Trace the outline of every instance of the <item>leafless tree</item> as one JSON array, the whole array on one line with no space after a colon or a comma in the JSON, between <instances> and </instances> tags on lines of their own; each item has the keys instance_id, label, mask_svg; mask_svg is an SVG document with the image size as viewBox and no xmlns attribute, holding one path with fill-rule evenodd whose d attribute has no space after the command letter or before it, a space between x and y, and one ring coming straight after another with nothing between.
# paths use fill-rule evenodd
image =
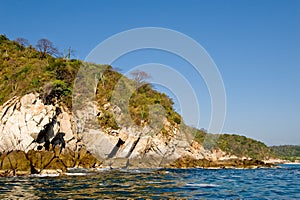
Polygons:
<instances>
[{"instance_id":1,"label":"leafless tree","mask_svg":"<svg viewBox=\"0 0 300 200\"><path fill-rule=\"evenodd\" d=\"M70 47L66 50L64 50L63 57L68 60L72 59L71 58L72 55L74 58L75 54L76 51Z\"/></svg>"},{"instance_id":2,"label":"leafless tree","mask_svg":"<svg viewBox=\"0 0 300 200\"><path fill-rule=\"evenodd\" d=\"M15 41L20 45L24 47L28 46L29 45L29 41L27 39L23 38L16 38Z\"/></svg>"},{"instance_id":3,"label":"leafless tree","mask_svg":"<svg viewBox=\"0 0 300 200\"><path fill-rule=\"evenodd\" d=\"M52 42L47 39L43 39L45 38L41 39L37 42L36 48L41 52L41 58L45 58L47 54L53 55L57 55L58 54L58 50L57 49L53 44Z\"/></svg>"},{"instance_id":4,"label":"leafless tree","mask_svg":"<svg viewBox=\"0 0 300 200\"><path fill-rule=\"evenodd\" d=\"M136 83L136 90L138 90L138 88L144 84L146 79L149 79L151 76L147 73L143 71L139 70L135 70L133 71L129 74L133 77L133 81L134 79Z\"/></svg>"}]
</instances>

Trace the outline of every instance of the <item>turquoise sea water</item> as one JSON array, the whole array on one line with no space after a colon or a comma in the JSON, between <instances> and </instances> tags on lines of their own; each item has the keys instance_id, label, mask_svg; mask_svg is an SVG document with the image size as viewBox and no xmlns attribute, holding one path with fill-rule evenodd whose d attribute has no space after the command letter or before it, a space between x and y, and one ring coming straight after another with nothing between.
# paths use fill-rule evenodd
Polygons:
<instances>
[{"instance_id":1,"label":"turquoise sea water","mask_svg":"<svg viewBox=\"0 0 300 200\"><path fill-rule=\"evenodd\" d=\"M166 169L160 173L157 173L153 170L102 170L95 172L89 172L85 170L70 170L69 174L65 176L51 177L40 177L36 176L18 177L8 177L0 178L0 199L105 199L126 199L130 198L137 199L144 199L148 198L165 199L173 198L178 199L300 199L300 165L281 165L280 168L272 169Z\"/></svg>"}]
</instances>

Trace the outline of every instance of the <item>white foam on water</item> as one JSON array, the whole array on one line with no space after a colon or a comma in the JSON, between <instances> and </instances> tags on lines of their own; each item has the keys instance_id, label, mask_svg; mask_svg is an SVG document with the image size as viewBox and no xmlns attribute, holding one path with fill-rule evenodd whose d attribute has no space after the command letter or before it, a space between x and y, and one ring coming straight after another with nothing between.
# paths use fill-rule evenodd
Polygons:
<instances>
[{"instance_id":1,"label":"white foam on water","mask_svg":"<svg viewBox=\"0 0 300 200\"><path fill-rule=\"evenodd\" d=\"M78 170L78 168L76 167L72 167L74 168L67 168L68 172L70 170Z\"/></svg>"},{"instance_id":2,"label":"white foam on water","mask_svg":"<svg viewBox=\"0 0 300 200\"><path fill-rule=\"evenodd\" d=\"M219 187L219 185L213 184L208 184L202 183L196 184L198 183L192 184L188 184L190 183L186 184L186 186L201 187Z\"/></svg>"},{"instance_id":3,"label":"white foam on water","mask_svg":"<svg viewBox=\"0 0 300 200\"><path fill-rule=\"evenodd\" d=\"M154 181L150 181L145 183L154 184L159 184L163 182L160 182L156 181L158 182Z\"/></svg>"},{"instance_id":4,"label":"white foam on water","mask_svg":"<svg viewBox=\"0 0 300 200\"><path fill-rule=\"evenodd\" d=\"M29 176L36 177L57 177L61 175L58 173L54 173L56 174L33 174Z\"/></svg>"},{"instance_id":5,"label":"white foam on water","mask_svg":"<svg viewBox=\"0 0 300 200\"><path fill-rule=\"evenodd\" d=\"M110 170L110 168L96 168L97 171L106 171Z\"/></svg>"},{"instance_id":6,"label":"white foam on water","mask_svg":"<svg viewBox=\"0 0 300 200\"><path fill-rule=\"evenodd\" d=\"M70 176L83 176L88 175L88 173L76 172L72 173L68 172L70 173L64 173L65 175Z\"/></svg>"}]
</instances>

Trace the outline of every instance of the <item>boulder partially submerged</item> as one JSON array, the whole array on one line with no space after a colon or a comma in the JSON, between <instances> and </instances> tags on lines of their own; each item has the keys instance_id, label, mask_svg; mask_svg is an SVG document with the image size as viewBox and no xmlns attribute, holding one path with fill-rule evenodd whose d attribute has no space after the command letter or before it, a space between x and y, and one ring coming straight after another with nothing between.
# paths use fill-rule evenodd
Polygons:
<instances>
[{"instance_id":1,"label":"boulder partially submerged","mask_svg":"<svg viewBox=\"0 0 300 200\"><path fill-rule=\"evenodd\" d=\"M57 173L61 173L66 172L68 168L76 168L74 167L83 168L93 168L98 167L102 163L96 159L92 154L88 152L83 148L78 152L66 150L61 153L58 152L61 151L57 148L50 151L40 151L30 150L26 153L23 151L17 150L2 154L0 157L0 174L5 175L20 175L39 174L50 173L48 172Z\"/></svg>"}]
</instances>

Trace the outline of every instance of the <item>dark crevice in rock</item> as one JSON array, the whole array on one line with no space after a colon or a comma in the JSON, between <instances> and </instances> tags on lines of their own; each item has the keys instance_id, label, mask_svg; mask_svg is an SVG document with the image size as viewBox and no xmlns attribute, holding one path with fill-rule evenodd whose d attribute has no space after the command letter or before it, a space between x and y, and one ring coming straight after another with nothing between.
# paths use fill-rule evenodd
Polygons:
<instances>
[{"instance_id":1,"label":"dark crevice in rock","mask_svg":"<svg viewBox=\"0 0 300 200\"><path fill-rule=\"evenodd\" d=\"M29 159L30 165L30 173L33 174L37 174L40 172L33 166L32 159L29 158L28 154L25 153L25 156L28 161Z\"/></svg>"},{"instance_id":2,"label":"dark crevice in rock","mask_svg":"<svg viewBox=\"0 0 300 200\"><path fill-rule=\"evenodd\" d=\"M111 152L108 156L108 158L113 158L117 153L121 145L122 145L126 142L124 141L123 140L119 138L118 142L117 143Z\"/></svg>"},{"instance_id":3,"label":"dark crevice in rock","mask_svg":"<svg viewBox=\"0 0 300 200\"><path fill-rule=\"evenodd\" d=\"M8 111L11 107L11 106L12 105L8 106L7 107L3 114L1 118L1 122L2 120L6 115ZM12 107L13 111L17 108L16 107L17 103L13 101L15 100L14 99L12 100L13 104L13 109ZM11 102L10 101L10 103L11 103Z\"/></svg>"},{"instance_id":4,"label":"dark crevice in rock","mask_svg":"<svg viewBox=\"0 0 300 200\"><path fill-rule=\"evenodd\" d=\"M129 152L126 157L127 158L129 158L134 150L136 146L140 139L140 137L138 137L138 139L133 142L135 143L133 143L131 148L130 148Z\"/></svg>"},{"instance_id":5,"label":"dark crevice in rock","mask_svg":"<svg viewBox=\"0 0 300 200\"><path fill-rule=\"evenodd\" d=\"M65 134L66 133L61 132L57 133L53 139L51 141L52 146L54 149L56 145L60 145L60 149L61 147L60 152L61 152L64 147L65 149L65 142L64 138Z\"/></svg>"},{"instance_id":6,"label":"dark crevice in rock","mask_svg":"<svg viewBox=\"0 0 300 200\"><path fill-rule=\"evenodd\" d=\"M54 131L53 129L56 122L56 117L57 116L53 117L52 121L45 125L43 129L39 132L38 136L35 142L40 143L47 142L47 140L50 144L50 138L54 136Z\"/></svg>"},{"instance_id":7,"label":"dark crevice in rock","mask_svg":"<svg viewBox=\"0 0 300 200\"><path fill-rule=\"evenodd\" d=\"M72 138L66 141L66 143L68 143L73 140L75 140L75 137L72 137Z\"/></svg>"},{"instance_id":8,"label":"dark crevice in rock","mask_svg":"<svg viewBox=\"0 0 300 200\"><path fill-rule=\"evenodd\" d=\"M55 154L50 161L42 167L44 168L42 169L46 169L51 163L55 158Z\"/></svg>"},{"instance_id":9,"label":"dark crevice in rock","mask_svg":"<svg viewBox=\"0 0 300 200\"><path fill-rule=\"evenodd\" d=\"M39 171L37 170L36 169L31 163L30 168L30 173L33 174L39 174Z\"/></svg>"},{"instance_id":10,"label":"dark crevice in rock","mask_svg":"<svg viewBox=\"0 0 300 200\"><path fill-rule=\"evenodd\" d=\"M61 108L57 107L56 108L55 113L56 111L56 116L60 115L62 112Z\"/></svg>"},{"instance_id":11,"label":"dark crevice in rock","mask_svg":"<svg viewBox=\"0 0 300 200\"><path fill-rule=\"evenodd\" d=\"M2 120L5 116L6 115L8 110L9 110L10 107L6 107L6 108L1 118L1 122Z\"/></svg>"}]
</instances>

